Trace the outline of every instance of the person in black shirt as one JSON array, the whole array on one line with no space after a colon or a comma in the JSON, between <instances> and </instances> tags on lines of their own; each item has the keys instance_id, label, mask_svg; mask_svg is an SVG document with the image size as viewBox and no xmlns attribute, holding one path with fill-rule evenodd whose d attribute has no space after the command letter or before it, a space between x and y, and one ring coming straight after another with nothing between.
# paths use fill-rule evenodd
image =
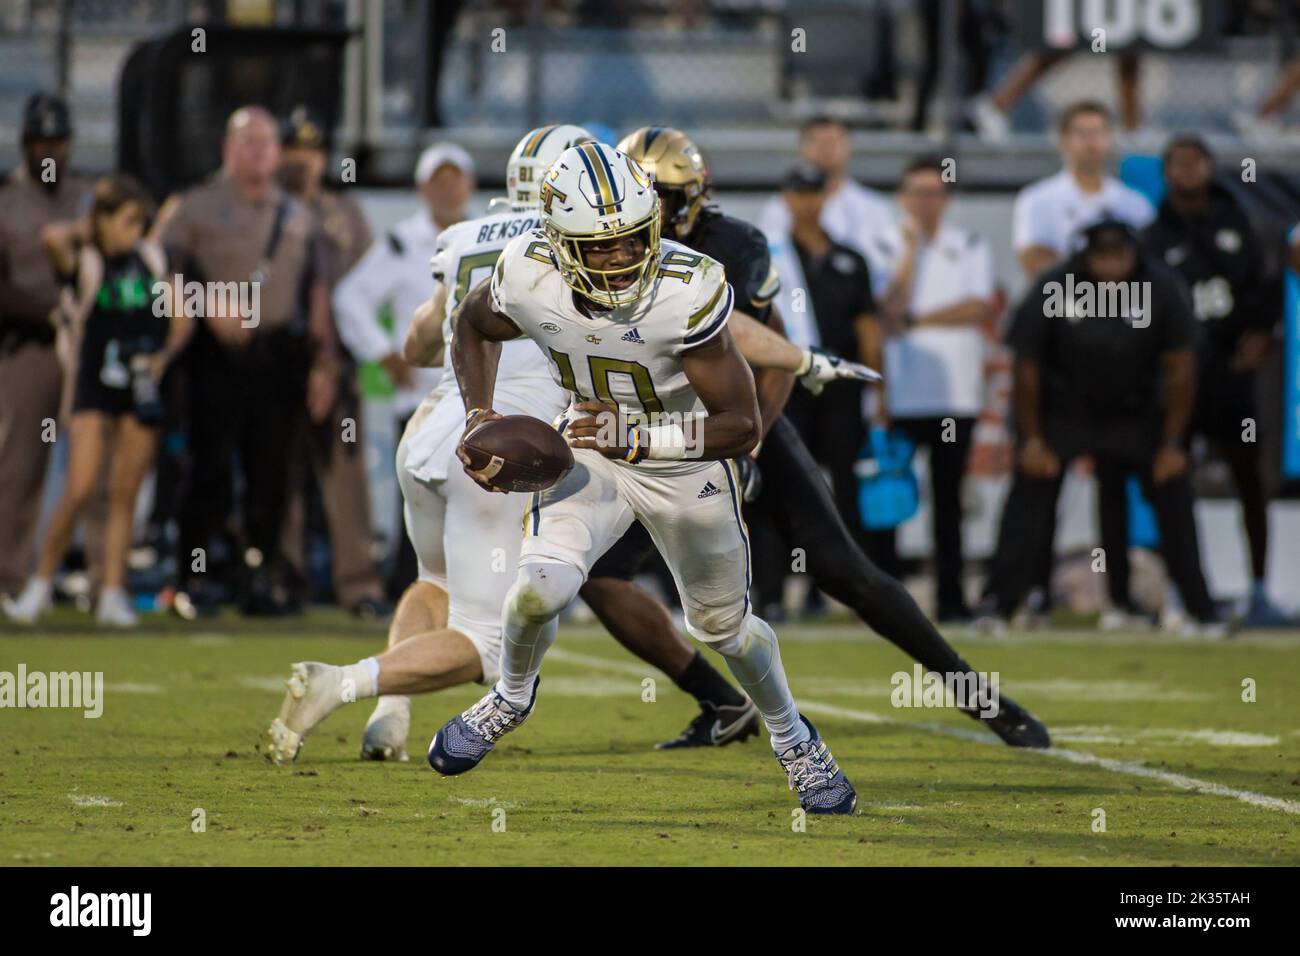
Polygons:
<instances>
[{"instance_id":1,"label":"person in black shirt","mask_svg":"<svg viewBox=\"0 0 1300 956\"><path fill-rule=\"evenodd\" d=\"M1173 138L1164 152L1164 175L1168 191L1155 219L1142 234L1144 249L1180 274L1189 286L1196 320L1197 399L1190 434L1203 436L1218 448L1230 468L1242 508L1254 581L1245 626L1285 626L1291 621L1269 601L1265 590L1268 526L1266 488L1260 468L1255 391L1256 372L1274 342L1274 328L1281 314L1282 270L1274 266L1284 252L1280 234L1275 256L1261 246L1267 240L1228 190L1214 182L1214 160L1209 148L1199 137L1186 135Z\"/></svg>"},{"instance_id":2,"label":"person in black shirt","mask_svg":"<svg viewBox=\"0 0 1300 956\"><path fill-rule=\"evenodd\" d=\"M747 524L753 529L767 523L790 545L803 550L818 588L850 606L867 625L935 673L963 675L973 670L944 639L903 586L869 561L842 518L814 457L782 410L793 388L792 374L761 368L754 374L765 434L755 458L740 462ZM667 610L632 581L655 547L641 525L637 523L596 562L580 595L614 637L631 652L667 673L679 688L697 698L702 711L679 737L660 747L720 746L757 732L757 717L751 704L675 631ZM752 226L707 205L707 174L697 147L678 130L650 126L627 136L618 146L654 176L665 233L722 263L743 310L784 335L783 321L771 303L780 285L763 235ZM1045 726L1003 694L996 715L980 719L1008 745L1045 748L1051 742Z\"/></svg>"},{"instance_id":3,"label":"person in black shirt","mask_svg":"<svg viewBox=\"0 0 1300 956\"><path fill-rule=\"evenodd\" d=\"M71 440L67 479L46 533L37 570L16 600L4 600L7 616L29 624L51 605L52 580L70 544L77 524L106 470L109 475L109 504L104 543L104 574L97 607L98 622L117 627L133 626L135 619L126 590L126 570L136 495L155 458L162 413L158 384L189 336L193 321L186 315L178 292L165 279L165 259L160 248L143 238L150 205L145 189L127 176L109 176L97 182L88 219L50 224L41 233L42 245L61 280L68 284L61 305L65 327L60 338L63 357L75 374L69 430Z\"/></svg>"},{"instance_id":4,"label":"person in black shirt","mask_svg":"<svg viewBox=\"0 0 1300 956\"><path fill-rule=\"evenodd\" d=\"M867 263L857 252L831 239L819 221L826 198L826 175L812 166L798 166L788 174L781 197L791 212L791 232L784 238L786 268L800 275L806 298L806 313L815 319L805 331L821 347L837 354L860 356L860 360L871 368L883 368L882 337L874 316L876 311ZM827 467L840 516L862 547L868 541L859 513L857 481L854 469L866 434L862 413L863 385L855 383L813 395L803 390L792 394L785 412L818 462ZM764 596L765 600L779 600L779 593Z\"/></svg>"},{"instance_id":5,"label":"person in black shirt","mask_svg":"<svg viewBox=\"0 0 1300 956\"><path fill-rule=\"evenodd\" d=\"M1201 570L1185 441L1193 404L1193 313L1181 280L1163 265L1141 254L1133 228L1118 219L1104 218L1084 231L1086 249L1039 277L1018 308L1008 338L1015 355L1012 401L1020 442L1018 465L1002 515L998 539L981 613L996 620L1010 616L1036 578L1036 557L1047 549L1063 475L1072 459L1092 454L1100 477L1136 472L1157 514L1165 563L1189 613L1211 634L1221 628ZM1109 562L1126 546L1126 536L1102 529Z\"/></svg>"}]
</instances>

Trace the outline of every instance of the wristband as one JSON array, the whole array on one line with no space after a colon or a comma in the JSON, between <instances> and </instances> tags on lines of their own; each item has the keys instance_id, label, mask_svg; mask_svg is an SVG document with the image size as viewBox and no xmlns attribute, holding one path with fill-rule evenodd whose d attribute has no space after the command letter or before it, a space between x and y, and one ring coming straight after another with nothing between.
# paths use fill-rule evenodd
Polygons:
<instances>
[{"instance_id":1,"label":"wristband","mask_svg":"<svg viewBox=\"0 0 1300 956\"><path fill-rule=\"evenodd\" d=\"M652 460L682 460L685 456L686 446L684 433L682 427L676 424L650 426L644 430L649 441L648 458Z\"/></svg>"},{"instance_id":2,"label":"wristband","mask_svg":"<svg viewBox=\"0 0 1300 956\"><path fill-rule=\"evenodd\" d=\"M645 459L649 453L648 442L648 436L640 426L630 425L627 430L627 442L628 448L623 460L630 464L636 464Z\"/></svg>"},{"instance_id":3,"label":"wristband","mask_svg":"<svg viewBox=\"0 0 1300 956\"><path fill-rule=\"evenodd\" d=\"M799 367L793 374L797 377L801 377L810 371L814 360L813 352L808 349L804 349L802 355L801 363Z\"/></svg>"},{"instance_id":4,"label":"wristband","mask_svg":"<svg viewBox=\"0 0 1300 956\"><path fill-rule=\"evenodd\" d=\"M465 423L468 427L469 422L477 415L487 411L487 409L481 408L475 408L467 411L465 417Z\"/></svg>"}]
</instances>

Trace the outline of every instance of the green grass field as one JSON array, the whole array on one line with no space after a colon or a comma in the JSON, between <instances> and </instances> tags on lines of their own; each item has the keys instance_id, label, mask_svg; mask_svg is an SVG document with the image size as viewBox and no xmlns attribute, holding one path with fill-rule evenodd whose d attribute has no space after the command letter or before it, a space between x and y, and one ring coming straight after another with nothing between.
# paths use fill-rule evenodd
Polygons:
<instances>
[{"instance_id":1,"label":"green grass field","mask_svg":"<svg viewBox=\"0 0 1300 956\"><path fill-rule=\"evenodd\" d=\"M766 744L755 740L716 751L656 752L653 742L676 734L693 713L693 703L593 627L565 627L545 665L537 713L478 769L462 778L440 779L422 761L427 742L439 725L482 693L472 686L414 701L410 764L364 764L355 759L369 701L336 712L309 741L293 770L274 767L260 754L261 734L278 708L289 662L303 658L348 663L382 646L382 630L319 611L294 624L251 627L233 619L194 625L153 621L135 636L107 636L88 630L83 618L63 613L41 632L0 631L0 671L104 671L105 704L99 720L71 710L0 709L0 863L7 865L725 864L1294 865L1300 862L1300 635L1258 634L1216 644L1066 631L955 642L978 669L1000 671L1003 689L1042 716L1059 742L1049 754L1012 751L952 710L896 709L890 705L890 676L911 661L858 626L783 627L783 654L796 696L815 721L860 793L852 818L807 818L806 833L793 828L795 801ZM656 702L641 701L646 677L657 678ZM1256 702L1241 700L1245 678L1256 681Z\"/></svg>"}]
</instances>

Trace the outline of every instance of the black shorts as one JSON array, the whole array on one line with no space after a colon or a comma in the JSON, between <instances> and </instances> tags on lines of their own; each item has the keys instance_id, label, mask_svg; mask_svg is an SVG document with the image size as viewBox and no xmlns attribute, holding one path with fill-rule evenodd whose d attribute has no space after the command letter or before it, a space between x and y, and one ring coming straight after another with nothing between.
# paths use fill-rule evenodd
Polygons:
<instances>
[{"instance_id":1,"label":"black shorts","mask_svg":"<svg viewBox=\"0 0 1300 956\"><path fill-rule=\"evenodd\" d=\"M109 386L101 378L104 362L103 349L95 342L88 342L83 345L78 359L73 397L72 411L94 411L113 416L136 413L136 406L128 369L131 355L124 355L121 361L126 377L126 383L120 387ZM154 351L162 344L153 340L142 340L141 344L148 347L147 351Z\"/></svg>"},{"instance_id":2,"label":"black shorts","mask_svg":"<svg viewBox=\"0 0 1300 956\"><path fill-rule=\"evenodd\" d=\"M134 413L135 409L133 394L129 386L125 388L111 388L101 383L96 377L78 374L72 409L74 413L82 411L97 411L112 416Z\"/></svg>"}]
</instances>

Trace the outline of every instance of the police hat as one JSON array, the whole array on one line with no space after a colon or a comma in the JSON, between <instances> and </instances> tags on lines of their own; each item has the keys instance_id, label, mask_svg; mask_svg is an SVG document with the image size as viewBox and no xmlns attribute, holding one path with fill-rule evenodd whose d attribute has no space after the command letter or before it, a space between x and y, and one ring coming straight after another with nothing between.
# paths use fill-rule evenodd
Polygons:
<instances>
[{"instance_id":1,"label":"police hat","mask_svg":"<svg viewBox=\"0 0 1300 956\"><path fill-rule=\"evenodd\" d=\"M68 106L62 98L50 93L39 92L32 95L27 101L24 108L22 131L22 142L36 139L67 139L71 137L72 131Z\"/></svg>"},{"instance_id":2,"label":"police hat","mask_svg":"<svg viewBox=\"0 0 1300 956\"><path fill-rule=\"evenodd\" d=\"M319 116L303 105L298 105L291 113L282 126L281 134L283 146L287 148L295 147L321 149L328 149L328 137L326 128Z\"/></svg>"}]
</instances>

